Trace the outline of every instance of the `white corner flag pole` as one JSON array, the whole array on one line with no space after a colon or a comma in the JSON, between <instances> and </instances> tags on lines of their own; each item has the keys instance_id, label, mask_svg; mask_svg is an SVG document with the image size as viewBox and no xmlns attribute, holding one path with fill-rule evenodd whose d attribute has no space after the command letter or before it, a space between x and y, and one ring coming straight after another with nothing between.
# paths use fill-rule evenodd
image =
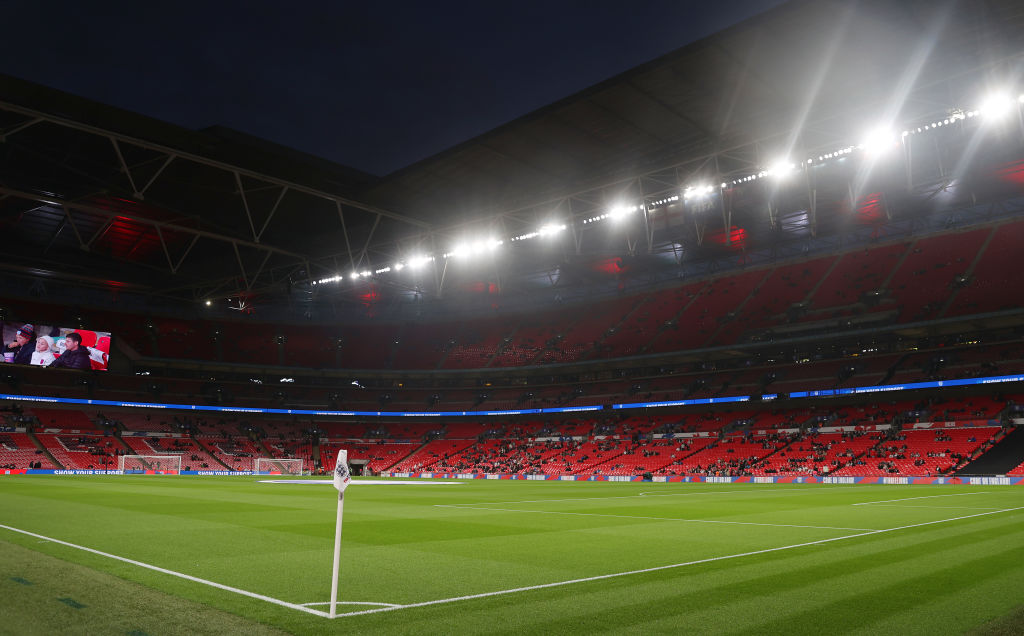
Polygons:
<instances>
[{"instance_id":1,"label":"white corner flag pole","mask_svg":"<svg viewBox=\"0 0 1024 636\"><path fill-rule=\"evenodd\" d=\"M347 461L347 450L340 450L338 455L334 473L334 485L338 492L338 500L333 560L332 583L330 609L329 617L333 619L336 615L337 595L339 578L340 552L342 529L344 498L344 491L351 479Z\"/></svg>"}]
</instances>

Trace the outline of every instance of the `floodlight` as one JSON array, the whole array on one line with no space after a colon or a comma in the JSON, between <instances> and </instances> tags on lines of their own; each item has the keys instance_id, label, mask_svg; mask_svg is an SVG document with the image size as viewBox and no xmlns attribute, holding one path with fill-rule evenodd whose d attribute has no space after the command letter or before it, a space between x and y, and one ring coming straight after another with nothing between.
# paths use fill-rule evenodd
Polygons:
<instances>
[{"instance_id":1,"label":"floodlight","mask_svg":"<svg viewBox=\"0 0 1024 636\"><path fill-rule=\"evenodd\" d=\"M566 229L566 225L562 224L558 225L554 224L547 224L542 226L537 233L541 237L554 235L560 233Z\"/></svg>"},{"instance_id":2,"label":"floodlight","mask_svg":"<svg viewBox=\"0 0 1024 636\"><path fill-rule=\"evenodd\" d=\"M1006 93L998 93L990 95L984 99L979 109L978 109L983 116L994 119L1001 119L1010 113L1014 106L1014 101Z\"/></svg>"},{"instance_id":3,"label":"floodlight","mask_svg":"<svg viewBox=\"0 0 1024 636\"><path fill-rule=\"evenodd\" d=\"M611 208L607 215L602 215L602 218L606 218L616 222L625 218L629 214L640 209L636 206L619 205Z\"/></svg>"},{"instance_id":4,"label":"floodlight","mask_svg":"<svg viewBox=\"0 0 1024 636\"><path fill-rule=\"evenodd\" d=\"M350 276L351 280L355 280L359 278L359 273L357 272L352 272Z\"/></svg>"},{"instance_id":5,"label":"floodlight","mask_svg":"<svg viewBox=\"0 0 1024 636\"><path fill-rule=\"evenodd\" d=\"M770 169L766 172L759 173L759 176L767 176L769 174L777 179L782 179L788 177L791 173L795 171L795 165L787 159L776 160L772 165Z\"/></svg>"},{"instance_id":6,"label":"floodlight","mask_svg":"<svg viewBox=\"0 0 1024 636\"><path fill-rule=\"evenodd\" d=\"M405 264L401 262L396 262L392 268L396 271L401 271L405 266Z\"/></svg>"},{"instance_id":7,"label":"floodlight","mask_svg":"<svg viewBox=\"0 0 1024 636\"><path fill-rule=\"evenodd\" d=\"M434 258L430 256L424 256L416 256L410 259L409 258L408 266L413 269L418 269L432 260Z\"/></svg>"},{"instance_id":8,"label":"floodlight","mask_svg":"<svg viewBox=\"0 0 1024 636\"><path fill-rule=\"evenodd\" d=\"M896 135L888 128L884 127L880 127L867 132L859 146L862 149L869 155L880 155L892 149L896 144Z\"/></svg>"},{"instance_id":9,"label":"floodlight","mask_svg":"<svg viewBox=\"0 0 1024 636\"><path fill-rule=\"evenodd\" d=\"M685 189L683 195L684 200L697 197L704 197L711 194L714 190L713 186L707 185L690 186Z\"/></svg>"},{"instance_id":10,"label":"floodlight","mask_svg":"<svg viewBox=\"0 0 1024 636\"><path fill-rule=\"evenodd\" d=\"M206 300L205 303L206 306L210 306L212 305L212 301L210 300Z\"/></svg>"}]
</instances>

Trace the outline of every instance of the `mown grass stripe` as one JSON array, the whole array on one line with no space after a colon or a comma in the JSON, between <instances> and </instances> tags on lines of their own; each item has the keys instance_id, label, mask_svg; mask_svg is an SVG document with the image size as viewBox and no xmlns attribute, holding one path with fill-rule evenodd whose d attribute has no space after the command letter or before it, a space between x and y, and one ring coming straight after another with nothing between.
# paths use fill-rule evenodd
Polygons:
<instances>
[{"instance_id":1,"label":"mown grass stripe","mask_svg":"<svg viewBox=\"0 0 1024 636\"><path fill-rule=\"evenodd\" d=\"M878 530L759 550L695 560L686 562L594 576L536 585L435 600L338 614L336 618L365 615L438 605L519 593L611 579L686 567L695 565L735 559L846 540L861 537L951 522L1024 509L1024 506L925 522Z\"/></svg>"},{"instance_id":2,"label":"mown grass stripe","mask_svg":"<svg viewBox=\"0 0 1024 636\"><path fill-rule=\"evenodd\" d=\"M50 537L5 525L0 524L0 528L65 546L136 566L234 593L319 616L327 617L327 613L309 608L299 604L291 603L282 600L208 580L127 558Z\"/></svg>"}]
</instances>

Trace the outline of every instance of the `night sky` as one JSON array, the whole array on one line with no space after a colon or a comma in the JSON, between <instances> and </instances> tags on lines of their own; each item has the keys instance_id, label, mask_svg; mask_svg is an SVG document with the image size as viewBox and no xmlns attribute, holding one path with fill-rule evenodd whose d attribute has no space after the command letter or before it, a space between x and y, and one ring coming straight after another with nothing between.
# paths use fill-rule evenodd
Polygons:
<instances>
[{"instance_id":1,"label":"night sky","mask_svg":"<svg viewBox=\"0 0 1024 636\"><path fill-rule=\"evenodd\" d=\"M676 1L613 2L593 0L422 2L136 2L23 2L4 8L5 29L0 42L0 72L193 129L222 125L378 175L387 174L775 6L782 0Z\"/></svg>"}]
</instances>

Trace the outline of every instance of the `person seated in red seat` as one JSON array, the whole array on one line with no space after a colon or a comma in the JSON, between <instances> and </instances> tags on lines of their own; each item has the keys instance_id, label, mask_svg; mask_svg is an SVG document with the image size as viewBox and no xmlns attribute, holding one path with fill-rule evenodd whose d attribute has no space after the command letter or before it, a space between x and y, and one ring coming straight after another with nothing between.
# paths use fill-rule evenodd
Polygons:
<instances>
[{"instance_id":1,"label":"person seated in red seat","mask_svg":"<svg viewBox=\"0 0 1024 636\"><path fill-rule=\"evenodd\" d=\"M88 370L92 368L90 354L88 348L82 345L82 336L76 332L70 332L65 337L65 351L53 362L47 368L62 368L81 369Z\"/></svg>"}]
</instances>

